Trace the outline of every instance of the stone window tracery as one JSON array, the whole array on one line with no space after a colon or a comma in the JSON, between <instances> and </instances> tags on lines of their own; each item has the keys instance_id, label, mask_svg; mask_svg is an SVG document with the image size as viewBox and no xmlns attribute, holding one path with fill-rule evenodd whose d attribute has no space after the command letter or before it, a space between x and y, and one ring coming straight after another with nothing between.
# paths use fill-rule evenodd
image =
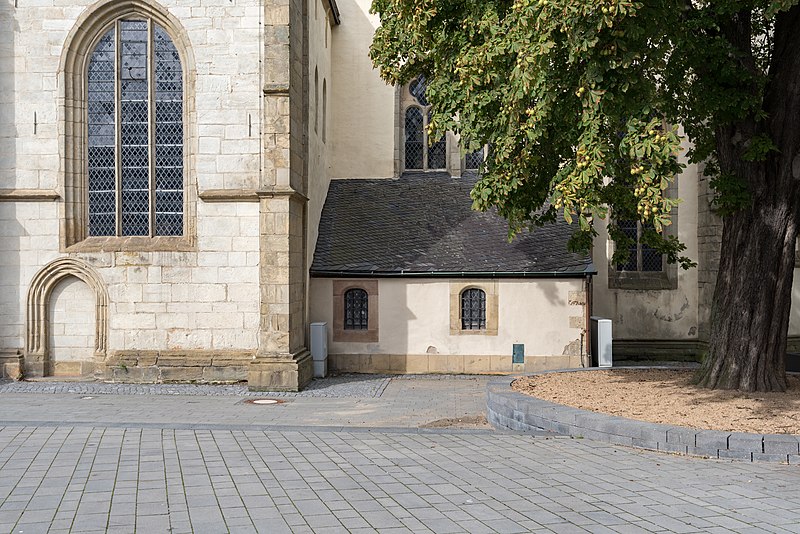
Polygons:
<instances>
[{"instance_id":1,"label":"stone window tracery","mask_svg":"<svg viewBox=\"0 0 800 534\"><path fill-rule=\"evenodd\" d=\"M59 247L65 252L122 251L183 251L196 250L196 177L194 171L197 140L194 92L196 73L189 37L179 21L156 3L149 0L117 0L99 2L82 13L66 38L58 71L58 85L63 88L60 110L64 205Z\"/></svg>"},{"instance_id":2,"label":"stone window tracery","mask_svg":"<svg viewBox=\"0 0 800 534\"><path fill-rule=\"evenodd\" d=\"M410 83L407 89L411 97L411 103L405 106L404 113L404 170L444 170L447 166L447 140L445 135L430 145L428 137L428 126L430 122L431 114L430 106L426 96L427 82L423 76L419 76Z\"/></svg>"}]
</instances>

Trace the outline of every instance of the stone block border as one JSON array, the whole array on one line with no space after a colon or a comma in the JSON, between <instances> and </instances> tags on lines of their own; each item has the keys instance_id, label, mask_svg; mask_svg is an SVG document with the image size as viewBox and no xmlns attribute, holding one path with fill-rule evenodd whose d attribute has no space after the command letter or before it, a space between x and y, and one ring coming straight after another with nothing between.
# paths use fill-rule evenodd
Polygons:
<instances>
[{"instance_id":1,"label":"stone block border","mask_svg":"<svg viewBox=\"0 0 800 534\"><path fill-rule=\"evenodd\" d=\"M507 376L490 381L487 386L487 419L495 428L526 432L540 432L544 430L565 435L596 440L613 444L686 455L756 462L774 462L786 464L800 464L800 436L784 434L755 434L706 430L652 423L593 412L550 402L512 391L511 384L516 377ZM571 369L557 372L593 371Z\"/></svg>"}]
</instances>

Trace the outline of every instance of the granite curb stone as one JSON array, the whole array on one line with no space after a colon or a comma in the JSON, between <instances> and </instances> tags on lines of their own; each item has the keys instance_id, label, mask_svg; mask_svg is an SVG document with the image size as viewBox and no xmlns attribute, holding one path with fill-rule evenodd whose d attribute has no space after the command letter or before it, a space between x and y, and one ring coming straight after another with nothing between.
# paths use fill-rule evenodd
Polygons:
<instances>
[{"instance_id":1,"label":"granite curb stone","mask_svg":"<svg viewBox=\"0 0 800 534\"><path fill-rule=\"evenodd\" d=\"M693 456L760 462L791 464L800 464L800 436L779 434L758 434L698 429L639 421L585 410L550 402L513 391L510 384L520 376L504 376L491 381L487 384L487 419L496 428L524 432L539 432L543 430L572 437L579 437L621 445ZM545 374L555 372L591 372L591 369L548 371L533 374Z\"/></svg>"}]
</instances>

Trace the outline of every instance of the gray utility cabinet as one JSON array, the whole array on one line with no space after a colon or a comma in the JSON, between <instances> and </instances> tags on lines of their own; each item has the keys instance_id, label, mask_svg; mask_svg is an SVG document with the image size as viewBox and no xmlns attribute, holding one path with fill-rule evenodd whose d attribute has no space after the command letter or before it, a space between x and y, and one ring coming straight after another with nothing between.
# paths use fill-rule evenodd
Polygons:
<instances>
[{"instance_id":1,"label":"gray utility cabinet","mask_svg":"<svg viewBox=\"0 0 800 534\"><path fill-rule=\"evenodd\" d=\"M612 353L612 320L596 316L590 316L591 338L591 345L592 367L612 367L613 362Z\"/></svg>"},{"instance_id":2,"label":"gray utility cabinet","mask_svg":"<svg viewBox=\"0 0 800 534\"><path fill-rule=\"evenodd\" d=\"M316 378L324 378L327 374L328 345L327 322L318 322L310 324L311 334L311 349L313 364L313 376Z\"/></svg>"}]
</instances>

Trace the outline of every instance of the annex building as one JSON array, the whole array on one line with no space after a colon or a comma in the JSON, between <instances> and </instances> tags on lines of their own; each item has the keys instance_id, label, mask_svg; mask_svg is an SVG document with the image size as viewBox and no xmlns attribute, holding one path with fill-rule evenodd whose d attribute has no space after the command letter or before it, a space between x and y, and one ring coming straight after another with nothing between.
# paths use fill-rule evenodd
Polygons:
<instances>
[{"instance_id":1,"label":"annex building","mask_svg":"<svg viewBox=\"0 0 800 534\"><path fill-rule=\"evenodd\" d=\"M505 222L491 213L471 212L469 195L483 152L464 154L451 133L429 146L424 79L396 89L382 83L366 54L378 19L369 13L370 0L5 0L0 5L0 370L3 376L81 376L120 381L244 381L259 389L299 389L312 378L308 328L313 321L328 323L329 367L335 371L411 373L503 373L585 365L589 314L612 318L617 357L694 356L704 350L722 226L709 209L710 194L700 169L690 165L672 188L681 199L672 227L699 268L682 272L639 243L624 266L609 263L613 245L601 229L591 258L566 252L570 228L562 223L507 241ZM513 345L524 345L524 361L512 363ZM789 334L800 335L800 316L793 314ZM642 230L633 222L627 229L634 238Z\"/></svg>"}]
</instances>

